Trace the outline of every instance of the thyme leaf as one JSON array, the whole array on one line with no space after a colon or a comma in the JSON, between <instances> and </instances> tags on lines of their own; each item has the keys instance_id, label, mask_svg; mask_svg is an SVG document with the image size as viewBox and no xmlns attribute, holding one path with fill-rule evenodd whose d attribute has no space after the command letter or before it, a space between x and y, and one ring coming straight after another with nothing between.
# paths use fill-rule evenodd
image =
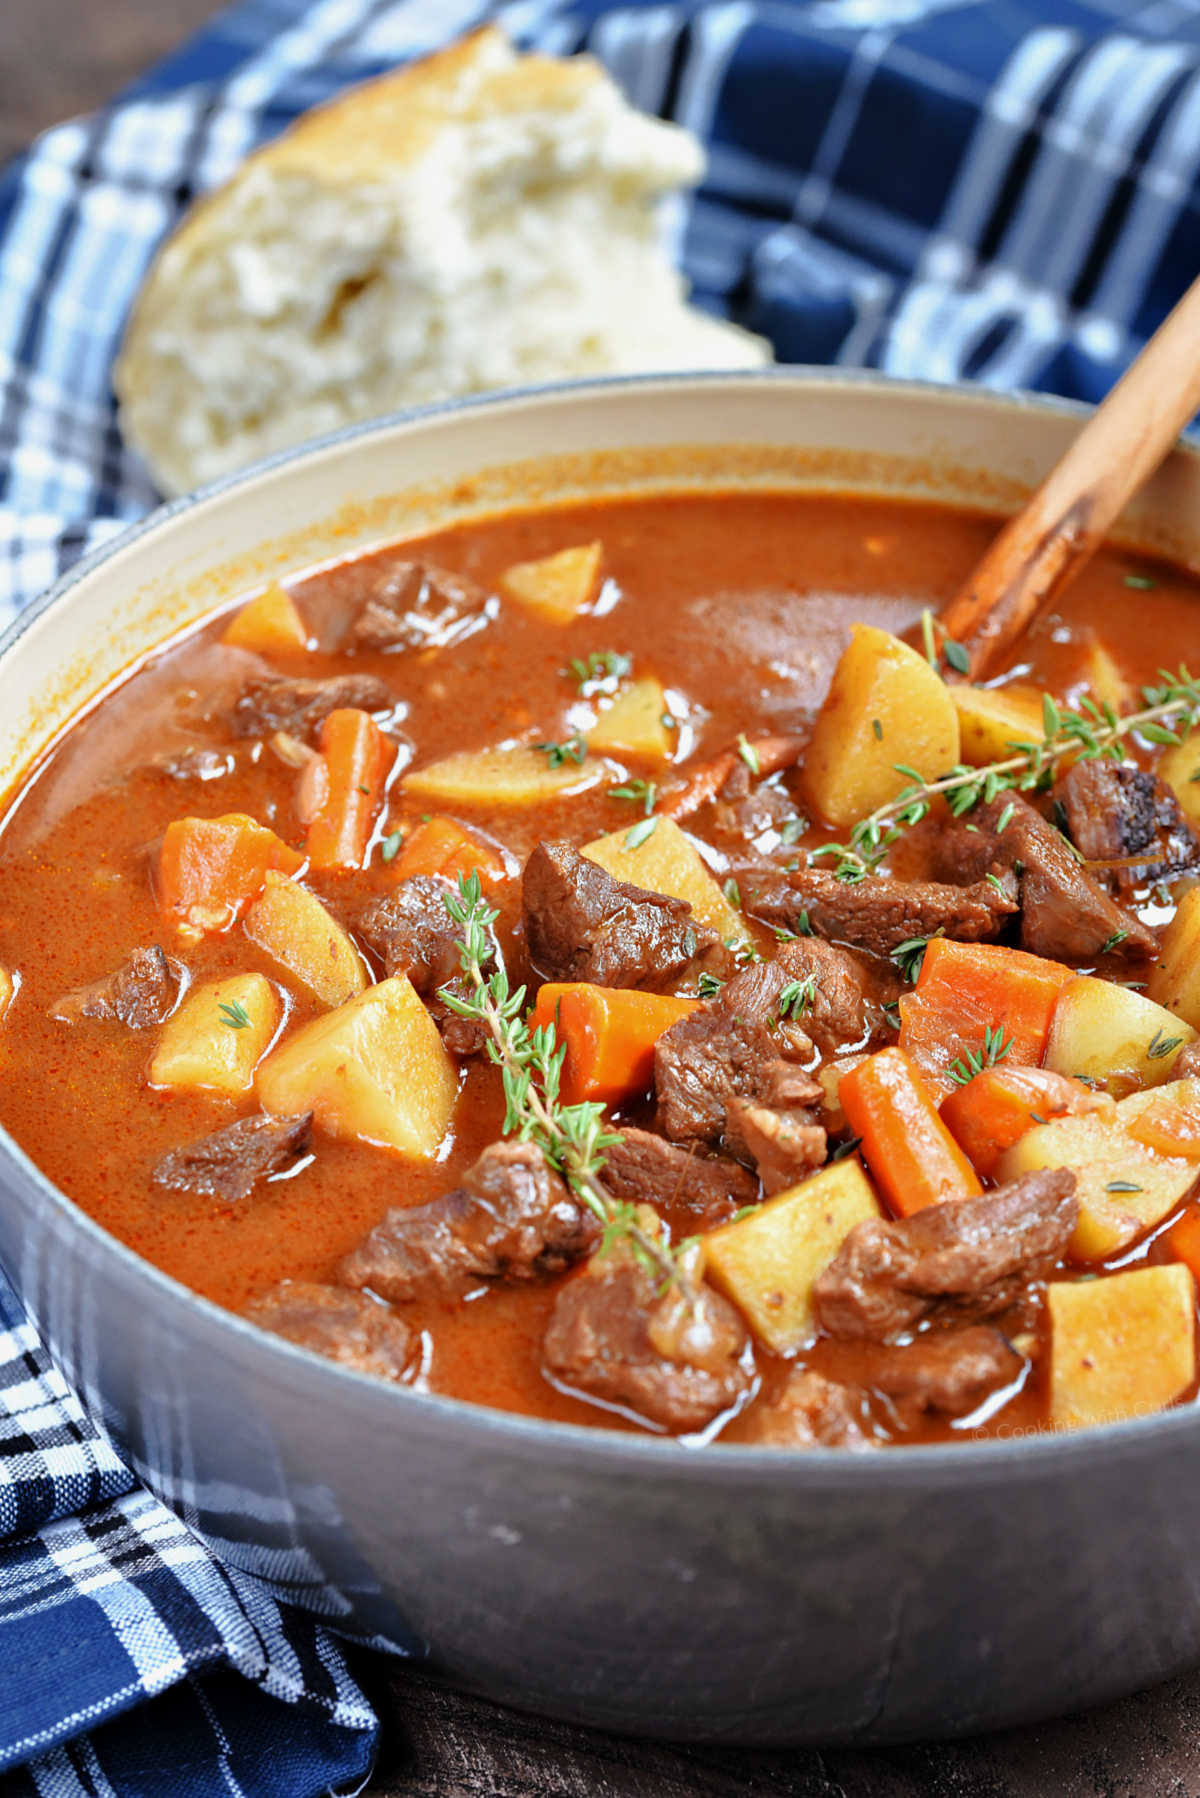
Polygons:
<instances>
[{"instance_id":1,"label":"thyme leaf","mask_svg":"<svg viewBox=\"0 0 1200 1798\"><path fill-rule=\"evenodd\" d=\"M564 742L544 741L533 744L535 750L545 753L551 769L560 769L569 759L582 766L587 753L587 746L582 734L577 731Z\"/></svg>"},{"instance_id":2,"label":"thyme leaf","mask_svg":"<svg viewBox=\"0 0 1200 1798\"><path fill-rule=\"evenodd\" d=\"M632 672L633 662L631 656L611 650L589 652L586 658L572 658L562 672L566 677L574 679L582 693L615 686L618 681L628 676Z\"/></svg>"},{"instance_id":3,"label":"thyme leaf","mask_svg":"<svg viewBox=\"0 0 1200 1798\"><path fill-rule=\"evenodd\" d=\"M786 984L779 994L778 1003L779 1014L781 1019L799 1020L805 1011L811 1009L815 1002L817 985L815 972L802 980L794 980Z\"/></svg>"},{"instance_id":4,"label":"thyme leaf","mask_svg":"<svg viewBox=\"0 0 1200 1798\"><path fill-rule=\"evenodd\" d=\"M760 774L760 763L757 749L747 738L744 732L739 732L737 739L737 750L739 755L753 775Z\"/></svg>"},{"instance_id":5,"label":"thyme leaf","mask_svg":"<svg viewBox=\"0 0 1200 1798\"><path fill-rule=\"evenodd\" d=\"M956 1086L965 1086L978 1074L995 1065L1007 1055L1013 1046L1014 1038L1004 1039L1002 1026L985 1026L982 1049L968 1051L966 1056L953 1062L947 1071L950 1078Z\"/></svg>"},{"instance_id":6,"label":"thyme leaf","mask_svg":"<svg viewBox=\"0 0 1200 1798\"><path fill-rule=\"evenodd\" d=\"M608 788L608 797L642 805L644 812L648 817L653 810L658 796L657 783L641 778L630 778L625 783Z\"/></svg>"},{"instance_id":7,"label":"thyme leaf","mask_svg":"<svg viewBox=\"0 0 1200 1798\"><path fill-rule=\"evenodd\" d=\"M920 974L926 948L931 940L944 934L944 928L940 927L931 935L914 937L897 944L890 952L890 957L899 969L905 979L914 985Z\"/></svg>"}]
</instances>

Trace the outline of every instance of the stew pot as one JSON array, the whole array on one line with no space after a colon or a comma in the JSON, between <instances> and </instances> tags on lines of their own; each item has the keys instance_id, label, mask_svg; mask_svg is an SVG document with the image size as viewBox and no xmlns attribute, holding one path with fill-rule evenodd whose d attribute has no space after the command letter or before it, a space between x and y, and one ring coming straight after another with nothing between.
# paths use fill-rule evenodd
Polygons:
<instances>
[{"instance_id":1,"label":"stew pot","mask_svg":"<svg viewBox=\"0 0 1200 1798\"><path fill-rule=\"evenodd\" d=\"M614 1729L738 1743L868 1742L978 1730L1104 1700L1200 1661L1200 1565L1194 1551L1194 1493L1200 1486L1200 1416L1194 1407L1080 1434L855 1454L712 1447L534 1422L384 1384L314 1357L204 1302L109 1238L0 1134L0 1260L65 1373L146 1482L227 1556L352 1633L427 1654L458 1679L501 1701ZM598 382L495 398L382 421L281 458L159 512L70 573L0 643L0 793L85 704L163 638L246 586L373 542L508 505L617 490L752 483L860 489L1010 510L1064 449L1080 415L1063 405L820 372ZM1139 548L1200 561L1200 455L1181 447L1125 517L1123 532Z\"/></svg>"}]
</instances>

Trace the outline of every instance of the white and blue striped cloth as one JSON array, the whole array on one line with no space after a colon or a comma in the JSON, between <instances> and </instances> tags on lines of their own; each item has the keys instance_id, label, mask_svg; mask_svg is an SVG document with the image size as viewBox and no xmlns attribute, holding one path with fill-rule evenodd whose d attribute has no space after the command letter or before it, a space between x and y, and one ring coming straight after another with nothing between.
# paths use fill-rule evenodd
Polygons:
<instances>
[{"instance_id":1,"label":"white and blue striped cloth","mask_svg":"<svg viewBox=\"0 0 1200 1798\"><path fill-rule=\"evenodd\" d=\"M246 151L343 86L434 47L489 16L521 43L564 54L586 46L602 58L638 106L688 123L709 145L709 177L687 209L683 260L700 302L770 336L780 360L868 365L905 375L1100 397L1200 268L1200 0L683 0L683 4L547 0L242 0L106 111L54 129L0 177L0 620L155 501L145 472L120 441L109 371L131 301L158 241L193 197L226 177ZM88 1423L4 1290L0 1311L0 1768L25 1762L14 1789L59 1798L94 1794L303 1798L362 1776L371 1756L375 1723L333 1636L212 1559L183 1520L147 1494Z\"/></svg>"}]
</instances>

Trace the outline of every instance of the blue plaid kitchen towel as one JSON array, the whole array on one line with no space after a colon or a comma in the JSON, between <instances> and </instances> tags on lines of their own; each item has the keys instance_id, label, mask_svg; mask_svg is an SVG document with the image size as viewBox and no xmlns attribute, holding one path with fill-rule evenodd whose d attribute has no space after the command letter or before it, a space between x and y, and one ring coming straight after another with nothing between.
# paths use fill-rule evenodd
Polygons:
<instances>
[{"instance_id":1,"label":"blue plaid kitchen towel","mask_svg":"<svg viewBox=\"0 0 1200 1798\"><path fill-rule=\"evenodd\" d=\"M243 0L101 114L56 128L0 176L0 620L155 502L152 487L118 434L108 372L132 298L156 244L189 201L305 108L494 15L519 43L565 54L586 46L601 57L637 104L689 124L709 144L710 174L687 214L682 254L700 302L770 336L781 360L867 365L902 374L1100 397L1200 267L1200 0L721 0L622 5L544 0ZM214 1560L185 1524L138 1485L62 1383L6 1289L0 1295L0 1767L19 1767L14 1789L57 1797L298 1797L362 1783L377 1727L334 1635Z\"/></svg>"}]
</instances>

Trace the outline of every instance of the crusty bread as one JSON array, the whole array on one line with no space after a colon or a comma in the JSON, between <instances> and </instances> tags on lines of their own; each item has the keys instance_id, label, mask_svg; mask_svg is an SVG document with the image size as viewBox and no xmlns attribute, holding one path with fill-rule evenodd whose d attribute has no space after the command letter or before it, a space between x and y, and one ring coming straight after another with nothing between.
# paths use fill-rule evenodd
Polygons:
<instances>
[{"instance_id":1,"label":"crusty bread","mask_svg":"<svg viewBox=\"0 0 1200 1798\"><path fill-rule=\"evenodd\" d=\"M516 54L498 29L486 26L443 52L367 84L309 115L250 158L228 184L197 205L161 252L144 285L114 374L124 430L166 492L180 492L310 436L403 406L506 386L600 372L755 366L770 358L762 340L694 310L661 244L659 197L699 180L704 152L690 132L632 110L596 61Z\"/></svg>"}]
</instances>

